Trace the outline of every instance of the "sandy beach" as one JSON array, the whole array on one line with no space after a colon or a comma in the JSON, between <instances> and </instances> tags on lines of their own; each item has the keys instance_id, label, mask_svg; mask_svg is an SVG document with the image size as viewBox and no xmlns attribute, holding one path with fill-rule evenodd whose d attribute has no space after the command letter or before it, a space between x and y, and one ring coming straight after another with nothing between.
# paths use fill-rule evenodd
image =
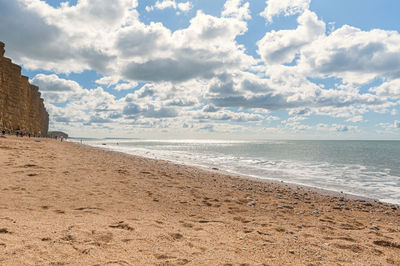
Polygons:
<instances>
[{"instance_id":1,"label":"sandy beach","mask_svg":"<svg viewBox=\"0 0 400 266\"><path fill-rule=\"evenodd\" d=\"M47 139L19 138L7 136L0 140L0 265L225 265L400 265L400 208L392 205L368 200L352 199L338 195L327 195L304 187L245 179L211 170L207 170L108 151L77 144Z\"/></svg>"}]
</instances>

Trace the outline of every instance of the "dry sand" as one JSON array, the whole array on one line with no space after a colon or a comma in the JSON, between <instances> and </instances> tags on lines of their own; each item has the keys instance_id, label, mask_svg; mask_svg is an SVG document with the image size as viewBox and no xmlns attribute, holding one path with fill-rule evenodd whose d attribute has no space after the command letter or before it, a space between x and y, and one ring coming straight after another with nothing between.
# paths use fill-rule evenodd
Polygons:
<instances>
[{"instance_id":1,"label":"dry sand","mask_svg":"<svg viewBox=\"0 0 400 266\"><path fill-rule=\"evenodd\" d=\"M253 181L219 173L170 163L105 151L76 144L45 139L25 139L8 137L0 139L0 265L185 265L367 265L400 265L400 209L387 204L329 196L304 188L279 184Z\"/></svg>"}]
</instances>

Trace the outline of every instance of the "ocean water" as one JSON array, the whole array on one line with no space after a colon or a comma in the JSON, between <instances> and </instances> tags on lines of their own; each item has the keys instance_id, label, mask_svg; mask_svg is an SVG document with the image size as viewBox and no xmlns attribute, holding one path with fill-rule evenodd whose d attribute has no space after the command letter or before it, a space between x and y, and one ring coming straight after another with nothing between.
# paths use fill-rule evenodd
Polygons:
<instances>
[{"instance_id":1,"label":"ocean water","mask_svg":"<svg viewBox=\"0 0 400 266\"><path fill-rule=\"evenodd\" d=\"M400 141L319 141L285 140L247 141L201 140L154 140L132 139L85 139L82 143L116 151L191 165L209 168L217 168L224 171L263 179L280 181L309 186L373 198L382 201L396 204L400 204ZM72 141L80 141L76 139Z\"/></svg>"}]
</instances>

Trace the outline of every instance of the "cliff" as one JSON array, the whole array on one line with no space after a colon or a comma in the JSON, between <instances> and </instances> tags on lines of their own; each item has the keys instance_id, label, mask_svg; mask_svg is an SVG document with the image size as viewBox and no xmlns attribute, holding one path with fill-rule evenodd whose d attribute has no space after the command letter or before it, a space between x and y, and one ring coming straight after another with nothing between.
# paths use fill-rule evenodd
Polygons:
<instances>
[{"instance_id":1,"label":"cliff","mask_svg":"<svg viewBox=\"0 0 400 266\"><path fill-rule=\"evenodd\" d=\"M49 133L48 131L47 137L52 138L61 138L61 137L65 139L69 138L68 137L68 134L64 133L65 132L55 131L50 131Z\"/></svg>"},{"instance_id":2,"label":"cliff","mask_svg":"<svg viewBox=\"0 0 400 266\"><path fill-rule=\"evenodd\" d=\"M41 136L46 136L48 131L49 117L44 105L43 100L40 96L41 95L37 86L31 85L29 82L28 77L21 76L21 67L12 63L11 59L4 57L5 50L4 47L4 43L0 42L0 130L4 129L13 131L20 130L27 134L35 134Z\"/></svg>"}]
</instances>

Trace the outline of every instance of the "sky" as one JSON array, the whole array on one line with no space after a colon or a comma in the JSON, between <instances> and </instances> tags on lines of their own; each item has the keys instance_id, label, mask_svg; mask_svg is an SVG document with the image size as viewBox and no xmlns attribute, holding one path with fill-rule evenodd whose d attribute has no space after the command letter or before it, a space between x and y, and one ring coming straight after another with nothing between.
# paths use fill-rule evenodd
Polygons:
<instances>
[{"instance_id":1,"label":"sky","mask_svg":"<svg viewBox=\"0 0 400 266\"><path fill-rule=\"evenodd\" d=\"M0 40L6 44L6 56L23 67L22 74L28 76L31 83L39 86L50 116L50 130L60 130L77 137L191 138L260 139L400 139L400 20L398 16L400 1L394 0L201 0L0 0Z\"/></svg>"}]
</instances>

